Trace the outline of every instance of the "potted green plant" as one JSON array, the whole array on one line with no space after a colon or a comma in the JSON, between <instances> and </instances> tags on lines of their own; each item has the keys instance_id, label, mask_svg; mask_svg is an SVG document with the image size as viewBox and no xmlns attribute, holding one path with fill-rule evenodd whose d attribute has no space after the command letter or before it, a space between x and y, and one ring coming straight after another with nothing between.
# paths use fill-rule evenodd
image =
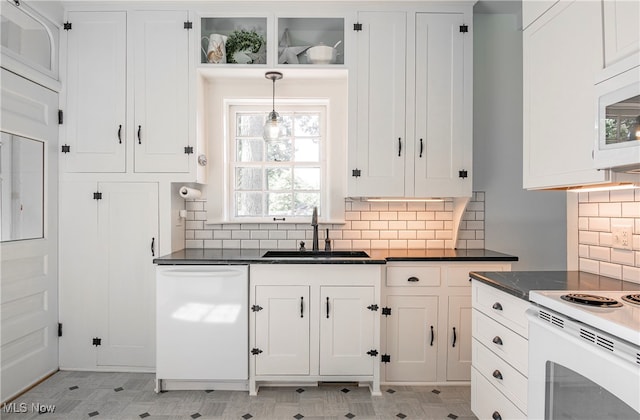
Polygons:
<instances>
[{"instance_id":1,"label":"potted green plant","mask_svg":"<svg viewBox=\"0 0 640 420\"><path fill-rule=\"evenodd\" d=\"M258 63L264 60L261 59L265 48L265 41L263 37L254 30L246 30L234 30L229 36L226 42L226 48L227 62L230 63L245 64Z\"/></svg>"}]
</instances>

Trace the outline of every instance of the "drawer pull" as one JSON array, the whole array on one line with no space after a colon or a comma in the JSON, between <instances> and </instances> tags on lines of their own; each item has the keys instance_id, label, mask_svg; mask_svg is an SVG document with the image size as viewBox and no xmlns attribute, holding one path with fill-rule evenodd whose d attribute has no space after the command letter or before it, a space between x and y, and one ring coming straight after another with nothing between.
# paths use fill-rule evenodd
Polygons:
<instances>
[{"instance_id":1,"label":"drawer pull","mask_svg":"<svg viewBox=\"0 0 640 420\"><path fill-rule=\"evenodd\" d=\"M329 316L330 308L330 298L328 297L326 297L326 318L329 319L330 315Z\"/></svg>"},{"instance_id":2,"label":"drawer pull","mask_svg":"<svg viewBox=\"0 0 640 420\"><path fill-rule=\"evenodd\" d=\"M434 331L433 326L430 326L430 334L431 332L430 341L430 346L433 346L434 340Z\"/></svg>"},{"instance_id":3,"label":"drawer pull","mask_svg":"<svg viewBox=\"0 0 640 420\"><path fill-rule=\"evenodd\" d=\"M503 345L503 341L502 340L499 336L495 336L492 341L494 344L499 345Z\"/></svg>"},{"instance_id":4,"label":"drawer pull","mask_svg":"<svg viewBox=\"0 0 640 420\"><path fill-rule=\"evenodd\" d=\"M494 310L498 310L502 311L503 309L502 305L498 302L495 302L492 307Z\"/></svg>"},{"instance_id":5,"label":"drawer pull","mask_svg":"<svg viewBox=\"0 0 640 420\"><path fill-rule=\"evenodd\" d=\"M420 279L414 276L407 278L408 283L409 282L418 282L419 280Z\"/></svg>"},{"instance_id":6,"label":"drawer pull","mask_svg":"<svg viewBox=\"0 0 640 420\"><path fill-rule=\"evenodd\" d=\"M495 420L502 420L502 418L499 412L498 411L494 411L492 415L492 419Z\"/></svg>"},{"instance_id":7,"label":"drawer pull","mask_svg":"<svg viewBox=\"0 0 640 420\"><path fill-rule=\"evenodd\" d=\"M303 318L304 316L304 302L303 297L301 297L300 306L300 318Z\"/></svg>"},{"instance_id":8,"label":"drawer pull","mask_svg":"<svg viewBox=\"0 0 640 420\"><path fill-rule=\"evenodd\" d=\"M502 380L503 378L503 377L500 371L496 369L492 374L492 375L494 378Z\"/></svg>"},{"instance_id":9,"label":"drawer pull","mask_svg":"<svg viewBox=\"0 0 640 420\"><path fill-rule=\"evenodd\" d=\"M453 327L453 338L452 347L455 347L457 339L456 329L457 328Z\"/></svg>"}]
</instances>

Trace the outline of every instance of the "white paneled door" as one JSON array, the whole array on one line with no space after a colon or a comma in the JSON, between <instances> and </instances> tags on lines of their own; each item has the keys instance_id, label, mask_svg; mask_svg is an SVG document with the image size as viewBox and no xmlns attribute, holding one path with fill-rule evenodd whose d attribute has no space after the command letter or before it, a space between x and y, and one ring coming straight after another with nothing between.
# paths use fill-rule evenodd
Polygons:
<instances>
[{"instance_id":1,"label":"white paneled door","mask_svg":"<svg viewBox=\"0 0 640 420\"><path fill-rule=\"evenodd\" d=\"M44 147L44 227L42 237L16 241L7 241L0 244L1 261L0 266L1 360L0 401L6 401L23 390L58 368L58 348L57 327L58 319L57 252L58 230L57 216L58 192L58 166L57 162L58 136L57 112L58 97L56 93L5 70L1 70L0 76L1 96L0 128L3 132L41 142ZM8 188L7 182L2 182L0 189Z\"/></svg>"}]
</instances>

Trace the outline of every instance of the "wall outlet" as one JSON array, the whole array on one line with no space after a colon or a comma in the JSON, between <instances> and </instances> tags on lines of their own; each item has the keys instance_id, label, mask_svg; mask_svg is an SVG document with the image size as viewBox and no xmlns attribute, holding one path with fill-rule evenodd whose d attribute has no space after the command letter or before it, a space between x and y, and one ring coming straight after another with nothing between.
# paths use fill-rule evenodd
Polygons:
<instances>
[{"instance_id":1,"label":"wall outlet","mask_svg":"<svg viewBox=\"0 0 640 420\"><path fill-rule=\"evenodd\" d=\"M632 250L632 236L633 226L617 226L613 225L612 228L612 247L618 249L628 250Z\"/></svg>"}]
</instances>

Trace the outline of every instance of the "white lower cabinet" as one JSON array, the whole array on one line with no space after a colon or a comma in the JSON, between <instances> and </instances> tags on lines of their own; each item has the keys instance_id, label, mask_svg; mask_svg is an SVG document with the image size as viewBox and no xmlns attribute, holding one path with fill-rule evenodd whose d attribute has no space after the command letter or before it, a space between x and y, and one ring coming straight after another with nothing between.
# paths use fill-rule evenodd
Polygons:
<instances>
[{"instance_id":1,"label":"white lower cabinet","mask_svg":"<svg viewBox=\"0 0 640 420\"><path fill-rule=\"evenodd\" d=\"M472 310L469 271L510 271L510 264L506 262L445 262L441 263L425 262L393 262L386 265L386 286L384 290L385 302L383 328L383 383L444 383L457 381L468 382L471 378L472 344L471 336L472 326Z\"/></svg>"},{"instance_id":2,"label":"white lower cabinet","mask_svg":"<svg viewBox=\"0 0 640 420\"><path fill-rule=\"evenodd\" d=\"M63 334L60 338L60 368L111 370L122 367L151 371L155 365L155 269L153 262L158 246L158 187L155 183L74 182L61 184L60 204L60 321L63 325Z\"/></svg>"},{"instance_id":3,"label":"white lower cabinet","mask_svg":"<svg viewBox=\"0 0 640 420\"><path fill-rule=\"evenodd\" d=\"M529 302L506 293L486 284L474 280L472 286L472 332L473 336L472 351L473 364L471 388L472 394L471 409L479 419L526 419L527 407L528 324L525 311L530 306Z\"/></svg>"},{"instance_id":4,"label":"white lower cabinet","mask_svg":"<svg viewBox=\"0 0 640 420\"><path fill-rule=\"evenodd\" d=\"M342 264L295 264L261 265L250 265L250 394L255 395L260 384L273 382L290 383L329 381L356 381L369 384L372 394L379 395L379 328L380 322L379 291L383 265L373 264L346 265Z\"/></svg>"}]
</instances>

